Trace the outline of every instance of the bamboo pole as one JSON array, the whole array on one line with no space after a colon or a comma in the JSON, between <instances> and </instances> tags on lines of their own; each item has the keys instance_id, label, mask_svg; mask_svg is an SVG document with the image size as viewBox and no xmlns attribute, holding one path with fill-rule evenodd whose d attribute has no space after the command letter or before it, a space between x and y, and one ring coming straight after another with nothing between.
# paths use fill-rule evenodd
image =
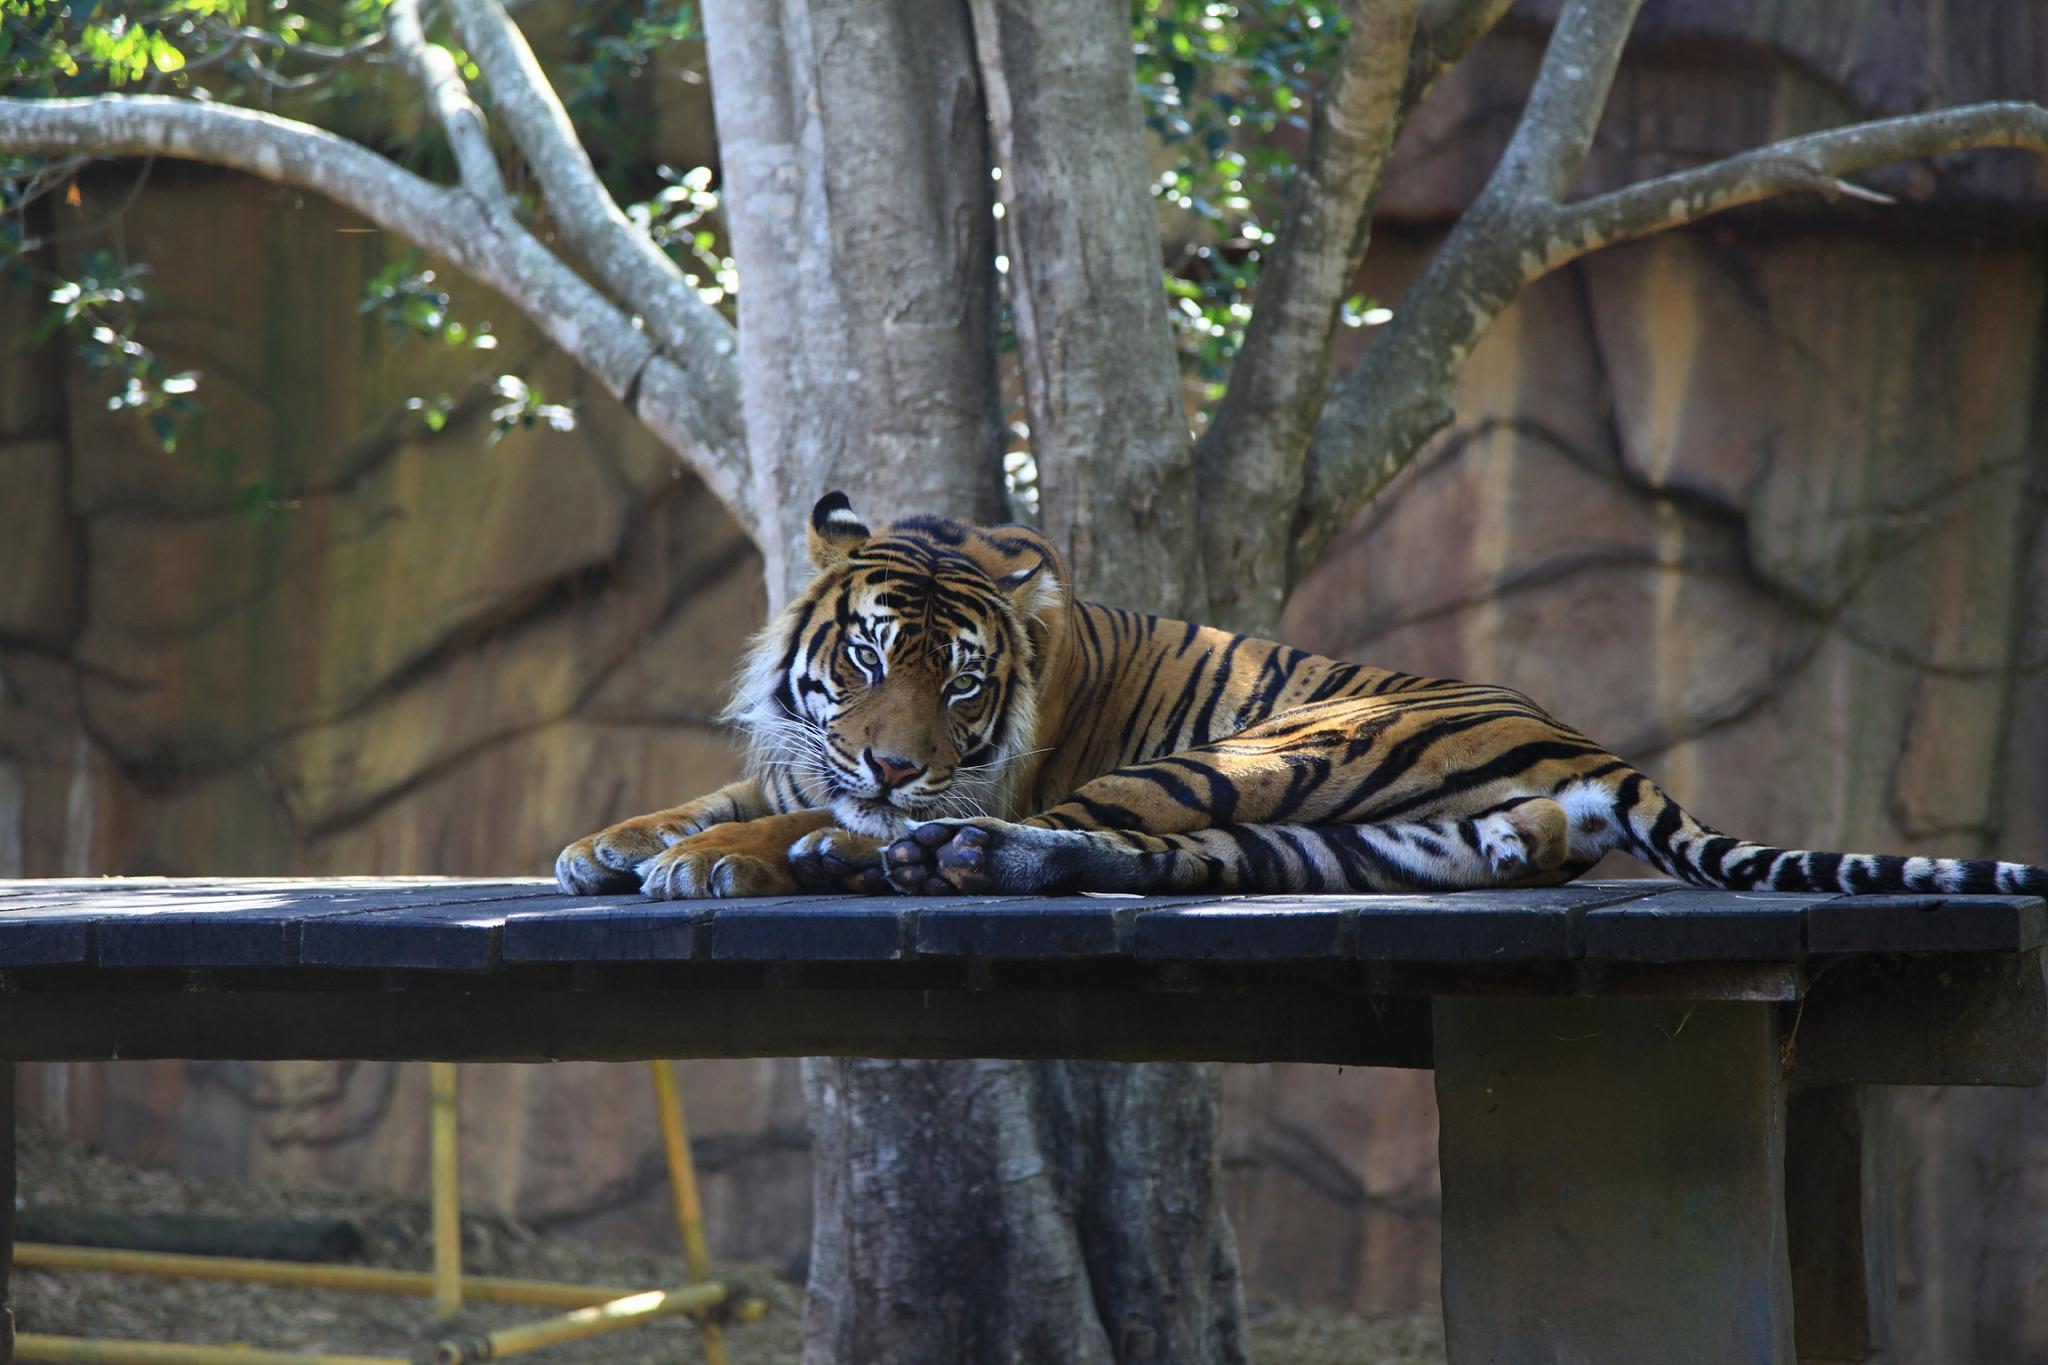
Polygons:
<instances>
[{"instance_id":1,"label":"bamboo pole","mask_svg":"<svg viewBox=\"0 0 2048 1365\"><path fill-rule=\"evenodd\" d=\"M672 1061L657 1059L650 1062L673 1199L684 1250L689 1280L694 1284L708 1281L710 1270L709 1248L702 1224L701 1207L687 1125ZM726 1365L722 1325L707 1320L702 1326L702 1344L706 1365Z\"/></svg>"},{"instance_id":2,"label":"bamboo pole","mask_svg":"<svg viewBox=\"0 0 2048 1365\"><path fill-rule=\"evenodd\" d=\"M639 1323L703 1311L724 1301L727 1291L720 1282L709 1282L680 1289L646 1291L537 1322L488 1332L441 1340L434 1349L434 1365L471 1365L521 1354L552 1345L615 1331Z\"/></svg>"},{"instance_id":3,"label":"bamboo pole","mask_svg":"<svg viewBox=\"0 0 2048 1365\"><path fill-rule=\"evenodd\" d=\"M371 1267L325 1265L197 1255L22 1243L15 1248L15 1264L18 1268L91 1271L250 1283L366 1293L429 1297L435 1294L435 1277L429 1273ZM462 1289L467 1300L569 1309L615 1300L639 1292L628 1287L568 1284L490 1276L464 1276Z\"/></svg>"},{"instance_id":4,"label":"bamboo pole","mask_svg":"<svg viewBox=\"0 0 2048 1365\"><path fill-rule=\"evenodd\" d=\"M15 1358L23 1362L62 1362L71 1365L407 1365L408 1356L372 1356L266 1351L239 1347L198 1346L164 1342L77 1338L27 1332L17 1335Z\"/></svg>"},{"instance_id":5,"label":"bamboo pole","mask_svg":"<svg viewBox=\"0 0 2048 1365\"><path fill-rule=\"evenodd\" d=\"M431 1144L430 1148L435 1314L443 1321L459 1313L462 1303L461 1246L455 1064L446 1062L430 1062L431 1120Z\"/></svg>"},{"instance_id":6,"label":"bamboo pole","mask_svg":"<svg viewBox=\"0 0 2048 1365\"><path fill-rule=\"evenodd\" d=\"M687 1126L671 1061L657 1060L650 1062L677 1219L682 1238L690 1281L695 1282L708 1278L710 1263L708 1248L702 1225L701 1210Z\"/></svg>"}]
</instances>

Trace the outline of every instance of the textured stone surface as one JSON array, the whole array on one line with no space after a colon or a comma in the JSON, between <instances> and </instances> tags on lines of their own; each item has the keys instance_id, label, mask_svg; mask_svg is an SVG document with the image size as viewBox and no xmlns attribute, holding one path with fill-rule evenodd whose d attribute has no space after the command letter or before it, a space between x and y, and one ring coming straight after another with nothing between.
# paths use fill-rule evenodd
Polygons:
<instances>
[{"instance_id":1,"label":"textured stone surface","mask_svg":"<svg viewBox=\"0 0 2048 1365\"><path fill-rule=\"evenodd\" d=\"M34 646L62 647L77 621L79 544L65 491L65 455L62 443L49 437L0 442L0 486L7 494L0 502L0 636L15 638Z\"/></svg>"},{"instance_id":2,"label":"textured stone surface","mask_svg":"<svg viewBox=\"0 0 2048 1365\"><path fill-rule=\"evenodd\" d=\"M713 501L611 403L490 298L450 278L454 317L493 322L499 348L460 351L401 336L356 309L365 278L401 252L326 205L236 179L161 167L125 222L130 250L180 264L155 273L147 336L175 365L203 371L211 439L237 454L230 469L162 453L53 347L0 377L0 710L0 872L33 875L110 870L544 872L559 844L592 826L723 781L737 766L731 744L710 726L740 641L760 611L759 562ZM425 1174L425 1073L386 1064L193 1064L33 1068L26 1093L112 1151L214 1172L304 1172L417 1189ZM465 1068L466 1195L534 1221L673 1240L646 1073L642 1067ZM683 1083L704 1154L705 1197L721 1251L781 1257L802 1244L810 1200L793 1063L687 1063ZM578 429L485 439L490 378L513 368L580 406ZM448 392L460 403L445 431L434 435L404 404ZM7 292L4 318L13 335L38 311Z\"/></svg>"}]
</instances>

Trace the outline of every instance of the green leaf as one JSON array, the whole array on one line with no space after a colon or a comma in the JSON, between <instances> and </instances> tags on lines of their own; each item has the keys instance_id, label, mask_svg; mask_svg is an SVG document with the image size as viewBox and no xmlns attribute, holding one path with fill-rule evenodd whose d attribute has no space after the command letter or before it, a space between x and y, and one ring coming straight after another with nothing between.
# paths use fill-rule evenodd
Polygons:
<instances>
[{"instance_id":1,"label":"green leaf","mask_svg":"<svg viewBox=\"0 0 2048 1365\"><path fill-rule=\"evenodd\" d=\"M159 34L151 33L150 38L150 62L158 71L167 73L181 70L186 64L186 56Z\"/></svg>"}]
</instances>

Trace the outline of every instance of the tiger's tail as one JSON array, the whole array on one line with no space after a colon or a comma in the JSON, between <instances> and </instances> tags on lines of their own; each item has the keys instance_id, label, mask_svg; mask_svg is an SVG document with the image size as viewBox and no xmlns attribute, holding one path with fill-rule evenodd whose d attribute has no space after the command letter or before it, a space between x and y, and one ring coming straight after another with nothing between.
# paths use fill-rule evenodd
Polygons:
<instances>
[{"instance_id":1,"label":"tiger's tail","mask_svg":"<svg viewBox=\"0 0 2048 1365\"><path fill-rule=\"evenodd\" d=\"M2048 867L2013 862L1785 849L1737 839L1700 823L1644 775L1629 769L1604 785L1611 796L1619 848L1639 856L1667 874L1696 885L1725 889L1862 894L1914 892L2048 895Z\"/></svg>"}]
</instances>

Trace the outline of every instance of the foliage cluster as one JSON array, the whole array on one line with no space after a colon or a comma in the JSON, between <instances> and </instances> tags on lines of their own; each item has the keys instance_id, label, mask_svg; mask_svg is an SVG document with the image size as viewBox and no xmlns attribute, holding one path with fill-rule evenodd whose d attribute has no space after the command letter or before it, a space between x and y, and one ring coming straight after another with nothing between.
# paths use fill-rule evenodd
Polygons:
<instances>
[{"instance_id":1,"label":"foliage cluster","mask_svg":"<svg viewBox=\"0 0 2048 1365\"><path fill-rule=\"evenodd\" d=\"M1315 74L1328 68L1344 38L1344 8L1335 0L1133 0L1132 51L1146 124L1154 136L1164 260L1163 296L1199 404L1218 398L1243 335L1262 262L1279 226L1287 182L1305 137ZM453 164L433 120L417 117L410 85L389 75L381 0L0 0L0 95L54 96L134 89L273 108L382 139L384 149L427 175L450 176ZM656 77L703 80L701 70L675 57L703 36L692 0L594 0L576 6L548 69L610 189L713 304L730 312L739 283L721 225L715 167L646 167L634 131L633 82ZM107 377L111 406L135 410L167 451L192 447L201 376L166 365L138 336L148 263L125 259L116 248L66 255L44 250L34 227L53 220L42 200L55 193L76 206L82 159L15 159L0 164L0 268L52 304L31 345L64 333L90 373ZM406 335L480 351L496 345L487 327L456 319L432 272L406 251L369 282L362 308ZM574 416L515 374L493 379L495 432L521 425L567 426ZM446 393L410 401L424 423L438 430L456 404ZM452 36L430 34L450 50L488 112L488 91ZM1031 471L1021 450L1008 471L1027 497ZM1362 301L1350 301L1345 320L1357 326ZM528 194L521 209L531 219L543 210Z\"/></svg>"}]
</instances>

